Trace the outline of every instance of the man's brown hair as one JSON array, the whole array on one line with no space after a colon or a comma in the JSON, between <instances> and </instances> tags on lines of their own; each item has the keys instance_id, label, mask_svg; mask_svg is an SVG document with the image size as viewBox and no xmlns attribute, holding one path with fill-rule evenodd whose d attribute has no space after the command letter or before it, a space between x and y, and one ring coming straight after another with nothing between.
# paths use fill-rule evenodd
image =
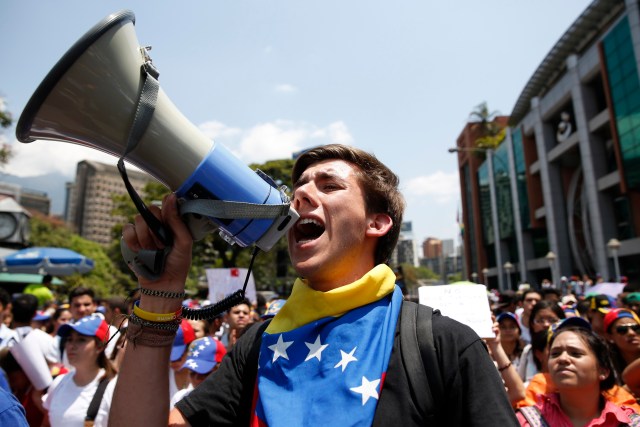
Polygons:
<instances>
[{"instance_id":1,"label":"man's brown hair","mask_svg":"<svg viewBox=\"0 0 640 427\"><path fill-rule=\"evenodd\" d=\"M299 156L294 164L292 172L292 183L295 184L306 169L313 164L326 160L342 160L357 166L356 174L362 187L367 214L376 213L383 213L389 215L394 223L387 234L379 238L375 254L375 264L381 264L387 262L398 241L405 204L404 199L398 188L399 184L399 177L372 154L353 147L339 144L331 144L310 149Z\"/></svg>"}]
</instances>

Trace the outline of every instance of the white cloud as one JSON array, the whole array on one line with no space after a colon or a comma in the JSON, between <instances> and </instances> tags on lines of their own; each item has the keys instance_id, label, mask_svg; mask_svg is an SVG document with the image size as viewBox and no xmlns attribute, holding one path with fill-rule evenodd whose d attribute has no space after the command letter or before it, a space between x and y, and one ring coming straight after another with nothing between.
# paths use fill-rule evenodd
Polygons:
<instances>
[{"instance_id":1,"label":"white cloud","mask_svg":"<svg viewBox=\"0 0 640 427\"><path fill-rule=\"evenodd\" d=\"M242 129L230 127L218 121L210 121L204 123L199 126L200 130L211 139L215 140L219 138L228 138L236 136L242 133Z\"/></svg>"},{"instance_id":2,"label":"white cloud","mask_svg":"<svg viewBox=\"0 0 640 427\"><path fill-rule=\"evenodd\" d=\"M297 90L298 89L294 86L289 84L279 84L275 86L275 90L276 92L287 93L296 92Z\"/></svg>"},{"instance_id":3,"label":"white cloud","mask_svg":"<svg viewBox=\"0 0 640 427\"><path fill-rule=\"evenodd\" d=\"M443 204L448 203L459 197L460 188L459 187L459 176L457 172L447 173L438 171L430 175L416 177L409 180L405 186L405 194L409 197L430 197L438 204Z\"/></svg>"},{"instance_id":4,"label":"white cloud","mask_svg":"<svg viewBox=\"0 0 640 427\"><path fill-rule=\"evenodd\" d=\"M245 129L230 126L218 121L205 122L199 126L200 130L211 139L226 146L245 163L262 163L268 160L288 158L295 152L318 145L332 143L351 143L353 139L346 124L340 120L323 127L308 123L283 120L276 121L261 123ZM74 144L57 141L36 141L25 145L14 140L10 146L14 154L3 172L22 177L36 176L54 172L61 173L71 179L75 176L77 163L83 160L94 160L116 166L117 158L97 150Z\"/></svg>"},{"instance_id":5,"label":"white cloud","mask_svg":"<svg viewBox=\"0 0 640 427\"><path fill-rule=\"evenodd\" d=\"M77 163L83 160L94 160L105 163L116 165L117 158L97 150L82 146L59 141L51 141L40 140L25 144L15 141L11 146L13 155L7 165L3 168L4 172L21 177L37 176L53 172L60 173L71 178L75 175Z\"/></svg>"},{"instance_id":6,"label":"white cloud","mask_svg":"<svg viewBox=\"0 0 640 427\"><path fill-rule=\"evenodd\" d=\"M207 134L226 146L246 163L259 163L275 159L290 158L293 153L313 146L330 143L351 143L353 139L345 123L341 121L334 122L322 128L309 123L284 120L277 120L271 122L261 123L245 130L230 127L218 122L213 122L201 125L200 129L208 129Z\"/></svg>"}]
</instances>

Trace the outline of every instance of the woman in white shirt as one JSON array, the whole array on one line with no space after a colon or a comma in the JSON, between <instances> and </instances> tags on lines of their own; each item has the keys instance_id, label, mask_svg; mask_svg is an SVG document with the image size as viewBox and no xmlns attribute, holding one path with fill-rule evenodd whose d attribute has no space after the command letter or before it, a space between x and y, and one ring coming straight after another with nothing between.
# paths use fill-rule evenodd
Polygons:
<instances>
[{"instance_id":1,"label":"woman in white shirt","mask_svg":"<svg viewBox=\"0 0 640 427\"><path fill-rule=\"evenodd\" d=\"M75 368L72 372L57 377L50 386L44 401L44 406L48 413L47 419L51 427L84 427L87 411L99 385L103 381L109 381L115 375L115 371L104 352L109 333L109 325L99 316L92 315L82 318L78 322L66 324L60 327L58 334L65 340L64 347L69 360L69 364Z\"/></svg>"}]
</instances>

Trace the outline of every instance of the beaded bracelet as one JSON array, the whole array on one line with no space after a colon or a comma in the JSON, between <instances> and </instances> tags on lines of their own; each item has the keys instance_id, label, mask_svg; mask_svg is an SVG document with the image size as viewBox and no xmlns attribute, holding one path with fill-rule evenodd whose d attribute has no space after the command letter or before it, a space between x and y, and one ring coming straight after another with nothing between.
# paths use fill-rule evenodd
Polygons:
<instances>
[{"instance_id":1,"label":"beaded bracelet","mask_svg":"<svg viewBox=\"0 0 640 427\"><path fill-rule=\"evenodd\" d=\"M167 298L170 299L184 299L186 296L186 292L175 292L159 290L145 288L139 287L141 294L150 296Z\"/></svg>"},{"instance_id":2,"label":"beaded bracelet","mask_svg":"<svg viewBox=\"0 0 640 427\"><path fill-rule=\"evenodd\" d=\"M151 322L169 322L181 319L182 311L183 307L181 306L176 312L170 313L155 313L143 310L139 306L139 301L136 301L133 308L133 314L142 319Z\"/></svg>"}]
</instances>

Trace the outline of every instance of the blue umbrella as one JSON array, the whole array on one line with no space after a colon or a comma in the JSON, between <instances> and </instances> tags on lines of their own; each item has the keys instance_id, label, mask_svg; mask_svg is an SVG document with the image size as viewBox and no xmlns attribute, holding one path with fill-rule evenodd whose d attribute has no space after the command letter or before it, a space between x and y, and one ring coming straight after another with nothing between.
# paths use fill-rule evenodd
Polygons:
<instances>
[{"instance_id":1,"label":"blue umbrella","mask_svg":"<svg viewBox=\"0 0 640 427\"><path fill-rule=\"evenodd\" d=\"M0 271L10 273L43 274L49 274L55 276L61 276L70 275L76 273L84 274L90 271L94 268L94 261L84 256L71 250L63 248L47 247L33 247L18 251L6 256L0 260Z\"/></svg>"}]
</instances>

